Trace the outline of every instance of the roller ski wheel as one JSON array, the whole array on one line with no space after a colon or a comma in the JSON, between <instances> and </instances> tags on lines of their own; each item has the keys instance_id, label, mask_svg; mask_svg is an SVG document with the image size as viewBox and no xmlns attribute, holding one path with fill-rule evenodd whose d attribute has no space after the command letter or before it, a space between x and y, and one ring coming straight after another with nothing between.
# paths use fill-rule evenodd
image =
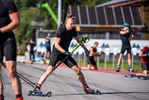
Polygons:
<instances>
[{"instance_id":1,"label":"roller ski wheel","mask_svg":"<svg viewBox=\"0 0 149 100\"><path fill-rule=\"evenodd\" d=\"M47 97L45 96L49 97L53 94L52 93L50 90L49 92L45 94L41 92L37 92L29 91L28 96L42 96Z\"/></svg>"},{"instance_id":2,"label":"roller ski wheel","mask_svg":"<svg viewBox=\"0 0 149 100\"><path fill-rule=\"evenodd\" d=\"M47 94L47 95L49 98L52 94L53 93L49 91Z\"/></svg>"},{"instance_id":3,"label":"roller ski wheel","mask_svg":"<svg viewBox=\"0 0 149 100\"><path fill-rule=\"evenodd\" d=\"M28 95L29 97L32 93L32 91L29 91Z\"/></svg>"},{"instance_id":4,"label":"roller ski wheel","mask_svg":"<svg viewBox=\"0 0 149 100\"><path fill-rule=\"evenodd\" d=\"M94 94L99 95L101 95L101 92L98 90L97 89L94 93Z\"/></svg>"}]
</instances>

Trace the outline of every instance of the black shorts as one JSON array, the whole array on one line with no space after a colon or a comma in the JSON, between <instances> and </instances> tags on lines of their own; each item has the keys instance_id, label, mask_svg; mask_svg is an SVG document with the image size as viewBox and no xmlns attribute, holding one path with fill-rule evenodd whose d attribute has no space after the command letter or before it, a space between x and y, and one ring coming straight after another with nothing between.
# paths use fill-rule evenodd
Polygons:
<instances>
[{"instance_id":1,"label":"black shorts","mask_svg":"<svg viewBox=\"0 0 149 100\"><path fill-rule=\"evenodd\" d=\"M17 45L16 47L16 41L14 40L7 40L3 42L0 42L0 61L2 64L4 55L6 59L6 61L11 61L9 60L16 61L16 56L17 50L16 49Z\"/></svg>"},{"instance_id":2,"label":"black shorts","mask_svg":"<svg viewBox=\"0 0 149 100\"><path fill-rule=\"evenodd\" d=\"M96 64L96 63L94 59L94 56L89 56L87 60L88 60L88 64L92 64L94 67Z\"/></svg>"},{"instance_id":3,"label":"black shorts","mask_svg":"<svg viewBox=\"0 0 149 100\"><path fill-rule=\"evenodd\" d=\"M123 55L126 49L128 51L126 52L131 54L131 47L127 47L123 46L122 45L121 52Z\"/></svg>"},{"instance_id":4,"label":"black shorts","mask_svg":"<svg viewBox=\"0 0 149 100\"><path fill-rule=\"evenodd\" d=\"M51 46L47 46L46 48L46 52L51 52Z\"/></svg>"},{"instance_id":5,"label":"black shorts","mask_svg":"<svg viewBox=\"0 0 149 100\"><path fill-rule=\"evenodd\" d=\"M51 65L55 67L55 66L58 61L62 61L65 57L67 57L65 54L52 53L51 56L50 62L49 65ZM70 68L74 66L75 65L77 65L76 61L70 56L68 56L68 58L63 62L65 64Z\"/></svg>"},{"instance_id":6,"label":"black shorts","mask_svg":"<svg viewBox=\"0 0 149 100\"><path fill-rule=\"evenodd\" d=\"M141 65L142 71L146 70L149 71L149 64L141 63Z\"/></svg>"}]
</instances>

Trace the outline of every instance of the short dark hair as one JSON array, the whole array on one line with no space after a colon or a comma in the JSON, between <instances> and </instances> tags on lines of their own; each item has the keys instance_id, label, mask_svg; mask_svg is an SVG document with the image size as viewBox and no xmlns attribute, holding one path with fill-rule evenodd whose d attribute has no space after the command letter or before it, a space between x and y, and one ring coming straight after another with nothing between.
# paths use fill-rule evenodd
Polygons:
<instances>
[{"instance_id":1,"label":"short dark hair","mask_svg":"<svg viewBox=\"0 0 149 100\"><path fill-rule=\"evenodd\" d=\"M97 41L93 44L99 44Z\"/></svg>"}]
</instances>

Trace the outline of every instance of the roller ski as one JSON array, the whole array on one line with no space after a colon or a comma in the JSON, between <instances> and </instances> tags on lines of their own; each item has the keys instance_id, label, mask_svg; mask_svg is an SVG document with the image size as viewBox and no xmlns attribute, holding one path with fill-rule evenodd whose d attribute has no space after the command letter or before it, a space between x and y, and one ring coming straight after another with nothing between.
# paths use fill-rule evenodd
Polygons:
<instances>
[{"instance_id":1,"label":"roller ski","mask_svg":"<svg viewBox=\"0 0 149 100\"><path fill-rule=\"evenodd\" d=\"M149 76L147 75L143 75L145 76L138 76L138 79L144 80L148 80L149 78Z\"/></svg>"},{"instance_id":2,"label":"roller ski","mask_svg":"<svg viewBox=\"0 0 149 100\"><path fill-rule=\"evenodd\" d=\"M125 75L125 77L132 78L137 76L134 74L127 74L129 75Z\"/></svg>"},{"instance_id":3,"label":"roller ski","mask_svg":"<svg viewBox=\"0 0 149 100\"><path fill-rule=\"evenodd\" d=\"M33 91L29 91L28 96L43 96L47 97L45 96L50 97L52 94L52 92L50 91L46 93L46 94L40 91L40 87L37 87L40 85L37 85L34 89Z\"/></svg>"},{"instance_id":4,"label":"roller ski","mask_svg":"<svg viewBox=\"0 0 149 100\"><path fill-rule=\"evenodd\" d=\"M90 94L101 95L101 92L98 90L94 91L96 90L91 89L86 85L82 86L84 87L84 92L85 90L86 94Z\"/></svg>"}]
</instances>

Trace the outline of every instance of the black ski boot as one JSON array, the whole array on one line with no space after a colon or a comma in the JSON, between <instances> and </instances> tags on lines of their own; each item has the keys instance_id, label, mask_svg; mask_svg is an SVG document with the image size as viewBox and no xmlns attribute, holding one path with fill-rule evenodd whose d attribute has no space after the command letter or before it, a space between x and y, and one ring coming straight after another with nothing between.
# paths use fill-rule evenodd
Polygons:
<instances>
[{"instance_id":1,"label":"black ski boot","mask_svg":"<svg viewBox=\"0 0 149 100\"><path fill-rule=\"evenodd\" d=\"M2 94L0 97L0 100L4 100L4 96Z\"/></svg>"},{"instance_id":2,"label":"black ski boot","mask_svg":"<svg viewBox=\"0 0 149 100\"><path fill-rule=\"evenodd\" d=\"M128 72L134 72L134 70L130 67L128 70Z\"/></svg>"},{"instance_id":3,"label":"black ski boot","mask_svg":"<svg viewBox=\"0 0 149 100\"><path fill-rule=\"evenodd\" d=\"M34 93L38 94L42 94L41 90L40 92L41 85L37 84L33 91Z\"/></svg>"},{"instance_id":4,"label":"black ski boot","mask_svg":"<svg viewBox=\"0 0 149 100\"><path fill-rule=\"evenodd\" d=\"M94 90L89 88L88 85L87 85L82 86L84 87L84 91L88 94L94 94L95 91Z\"/></svg>"},{"instance_id":5,"label":"black ski boot","mask_svg":"<svg viewBox=\"0 0 149 100\"><path fill-rule=\"evenodd\" d=\"M116 72L120 72L120 68L118 68L117 67Z\"/></svg>"}]
</instances>

